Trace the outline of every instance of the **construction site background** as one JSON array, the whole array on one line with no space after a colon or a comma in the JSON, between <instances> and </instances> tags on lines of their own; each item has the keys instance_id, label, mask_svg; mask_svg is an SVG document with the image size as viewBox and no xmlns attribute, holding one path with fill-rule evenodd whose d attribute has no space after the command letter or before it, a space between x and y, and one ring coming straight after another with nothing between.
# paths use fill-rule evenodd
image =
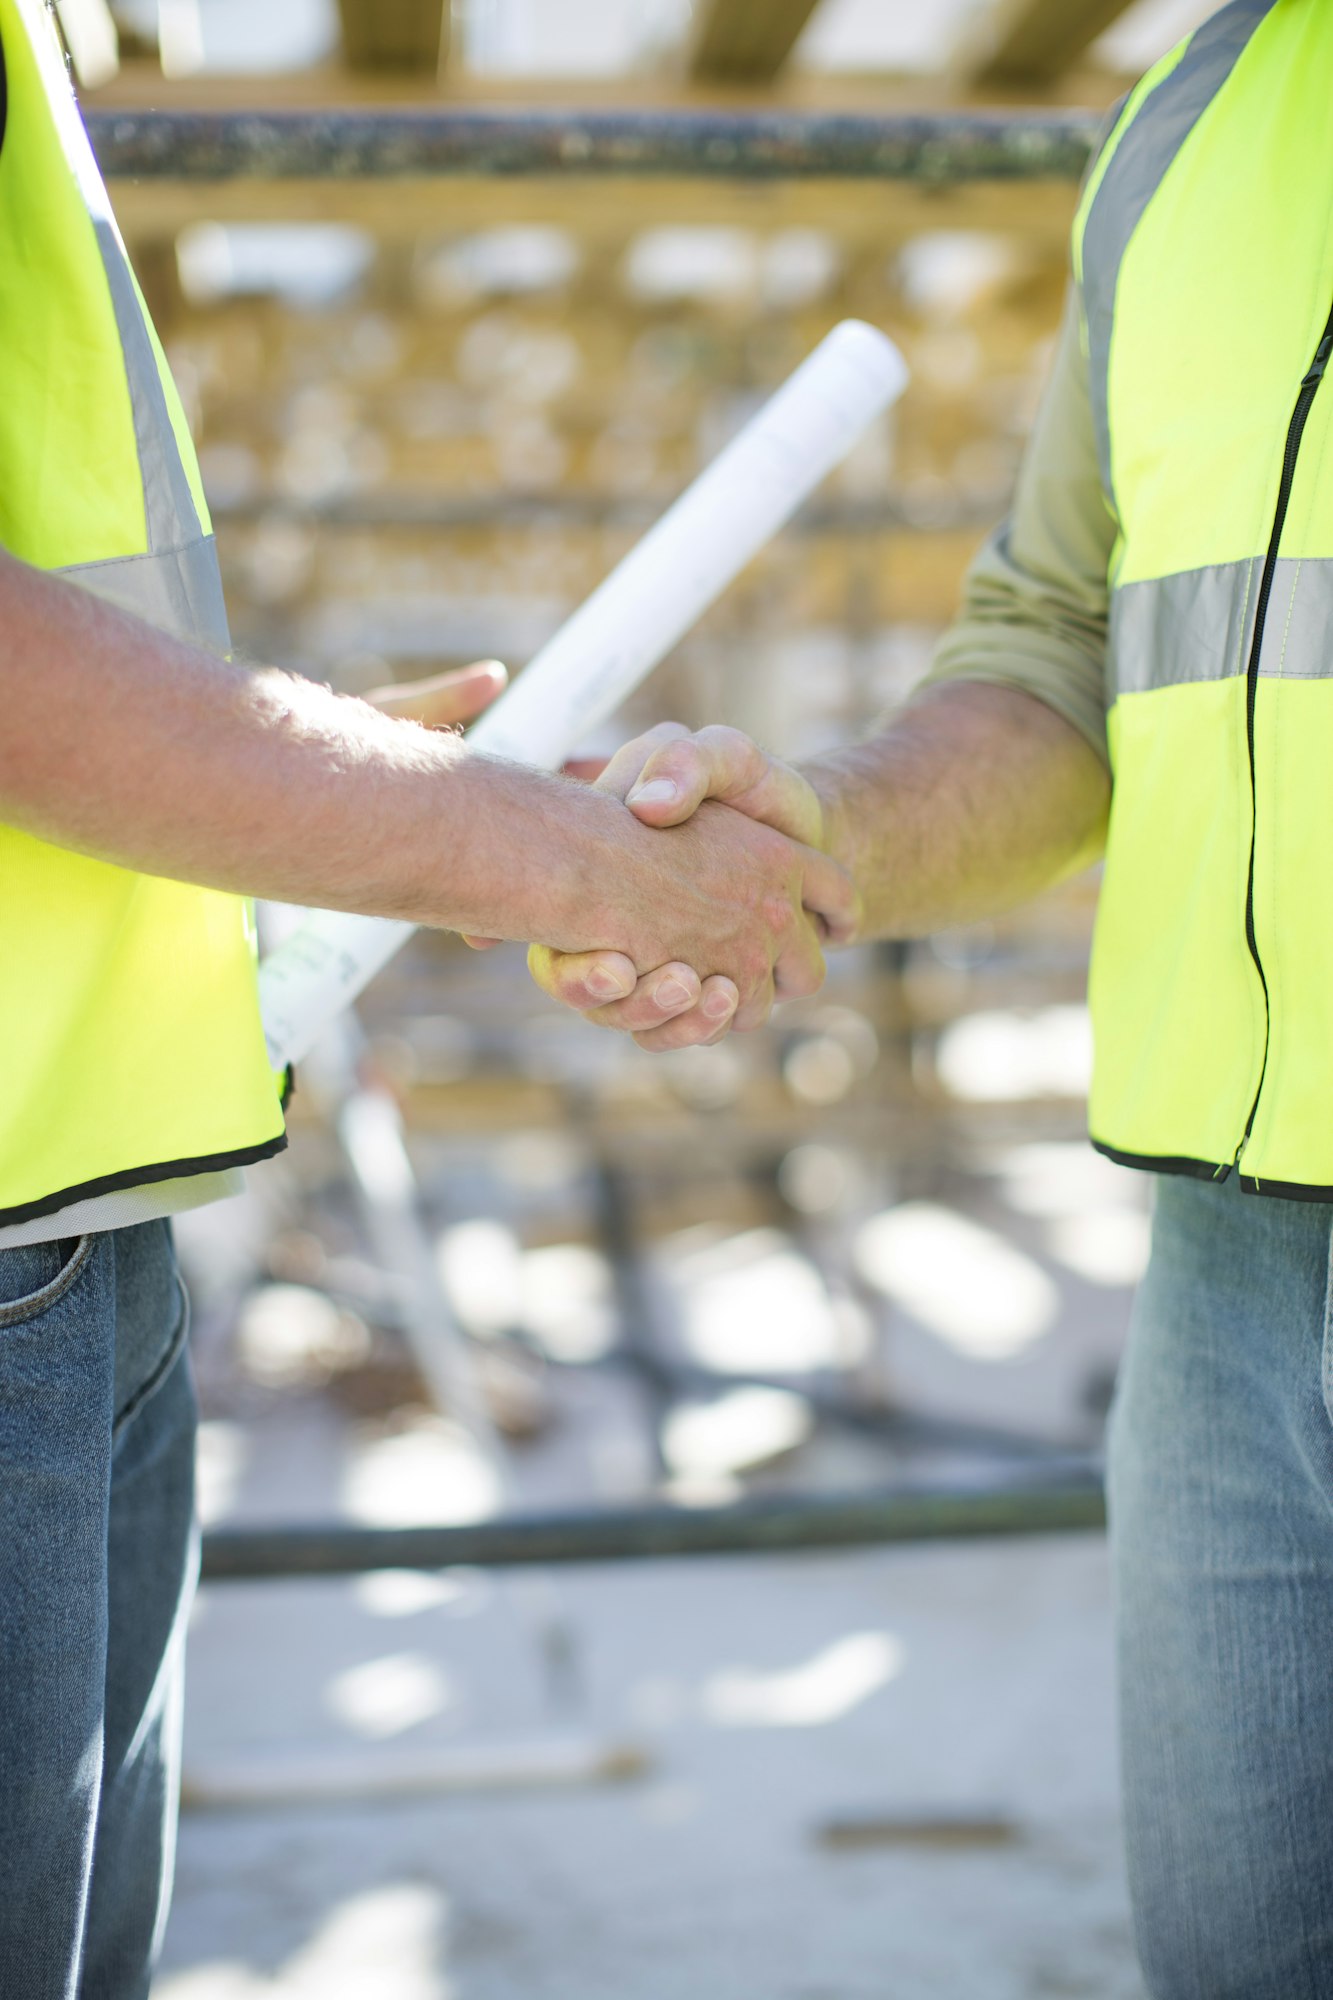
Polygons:
<instances>
[{"instance_id":1,"label":"construction site background","mask_svg":"<svg viewBox=\"0 0 1333 2000\"><path fill-rule=\"evenodd\" d=\"M481 142L470 170L439 176L115 174L142 116L392 110L588 114L915 118L1043 117L1081 134L1209 7L1184 0L771 0L474 0L450 13L436 0L59 0L58 12L128 244L184 397L214 515L237 651L355 691L488 656L520 667L826 331L850 315L886 329L911 367L909 392L589 749L596 754L655 719L733 722L790 758L860 736L915 684L954 609L967 558L1003 515L1038 401L1064 293L1077 168L985 180L926 164L896 177L501 174ZM549 1007L512 946L478 957L453 936L419 934L300 1075L288 1155L253 1173L247 1195L180 1220L204 1418L200 1470L206 1530L308 1523L394 1527L897 1489L984 1495L1095 1466L1132 1292L1148 1250L1147 1184L1097 1159L1083 1140L1092 874L989 926L838 954L819 997L784 1007L767 1032L660 1059ZM623 2000L845 2000L1138 1994L1119 1855L1105 1547L1085 1535L499 1570L474 1567L206 1586L194 1620L178 1887L158 2000Z\"/></svg>"}]
</instances>

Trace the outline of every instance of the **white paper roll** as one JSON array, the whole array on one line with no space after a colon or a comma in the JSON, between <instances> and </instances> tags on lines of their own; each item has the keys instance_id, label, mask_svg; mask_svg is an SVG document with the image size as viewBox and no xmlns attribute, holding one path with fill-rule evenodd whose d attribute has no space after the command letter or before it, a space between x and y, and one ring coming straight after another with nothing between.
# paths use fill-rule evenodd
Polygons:
<instances>
[{"instance_id":1,"label":"white paper roll","mask_svg":"<svg viewBox=\"0 0 1333 2000\"><path fill-rule=\"evenodd\" d=\"M884 334L862 322L845 321L834 329L526 667L517 680L468 733L477 750L547 769L557 769L583 738L616 710L849 450L867 426L902 393L908 374L900 352ZM329 1020L353 1000L414 930L411 924L314 910L298 931L262 963L259 976L264 1029L275 1066L302 1059Z\"/></svg>"}]
</instances>

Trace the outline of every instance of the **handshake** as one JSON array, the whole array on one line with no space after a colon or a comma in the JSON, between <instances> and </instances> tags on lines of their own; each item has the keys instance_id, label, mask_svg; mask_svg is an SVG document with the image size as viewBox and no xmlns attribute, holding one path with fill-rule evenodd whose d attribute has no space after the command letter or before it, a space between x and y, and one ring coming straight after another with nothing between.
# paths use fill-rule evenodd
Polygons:
<instances>
[{"instance_id":1,"label":"handshake","mask_svg":"<svg viewBox=\"0 0 1333 2000\"><path fill-rule=\"evenodd\" d=\"M542 991L599 1025L630 1032L641 1047L659 1052L712 1042L728 1033L762 1026L776 1001L817 992L824 978L823 943L848 943L858 931L859 901L850 875L829 853L825 807L809 781L734 729L713 726L692 734L676 723L664 723L622 747L596 779L597 788L622 802L642 826L659 830L661 884L650 912L659 949L560 952L539 944L529 948L529 968Z\"/></svg>"},{"instance_id":2,"label":"handshake","mask_svg":"<svg viewBox=\"0 0 1333 2000\"><path fill-rule=\"evenodd\" d=\"M589 786L542 779L548 835L536 849L520 842L512 862L533 884L526 924L506 934L547 939L530 947L529 966L541 990L596 1024L630 1032L641 1047L660 1052L702 1044L763 1025L777 1000L810 995L823 983L823 945L848 943L859 931L861 902L849 871L833 856L835 807L803 776L731 728L712 727L693 733L667 722L622 747ZM435 726L454 725L482 710L503 684L503 671L488 664L368 697L379 708ZM468 942L481 949L496 941L463 924Z\"/></svg>"}]
</instances>

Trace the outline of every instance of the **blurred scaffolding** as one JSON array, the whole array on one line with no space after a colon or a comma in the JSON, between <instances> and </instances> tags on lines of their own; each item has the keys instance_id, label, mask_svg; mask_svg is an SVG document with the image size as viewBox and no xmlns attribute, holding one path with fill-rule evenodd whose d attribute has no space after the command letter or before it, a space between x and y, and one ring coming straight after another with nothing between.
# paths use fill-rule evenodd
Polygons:
<instances>
[{"instance_id":1,"label":"blurred scaffolding","mask_svg":"<svg viewBox=\"0 0 1333 2000\"><path fill-rule=\"evenodd\" d=\"M968 556L1006 507L1060 314L1076 179L1097 123L1138 72L1211 9L1203 0L695 0L356 0L58 0L92 130L201 450L238 650L353 690L490 655L520 666L831 325L851 314L886 328L912 368L908 395L659 671L597 751L651 720L732 721L789 757L853 738L912 687L950 615ZM449 936L418 935L297 1092L290 1154L255 1175L247 1198L182 1220L205 1414L201 1471L215 1575L263 1570L260 1528L317 1522L286 1567L417 1561L327 1539L341 1526L432 1529L614 1509L626 1517L872 1493L986 1495L1082 1480L1069 1519L1095 1519L1086 1491L1148 1229L1143 1183L1095 1158L1081 1138L1089 1050L1083 975L1096 882L1085 877L1005 921L916 943L840 954L818 999L785 1007L768 1033L655 1060L546 1006L511 947L478 958ZM342 1729L407 1751L374 1779L276 1748L300 1708L277 1697L257 1763L232 1748L194 1775L195 1797L253 1801L360 1788L585 1780L639 1769L642 1747L597 1736L509 1748L419 1747L452 1698L437 1662L408 1653L339 1668L324 1705ZM604 1613L546 1581L478 1661L503 1680L494 1648L531 1649L545 1693L508 1697L488 1719L511 1738L546 1711L589 1714L588 1636ZM886 1653L836 1642L774 1702L860 1702L897 1671ZM473 1582L387 1570L364 1589L442 1614ZM1087 1985L908 1985L904 1992L1135 1991L1122 1943ZM606 1991L786 1993L697 1969L685 1979ZM524 1995L600 1993L586 1971L565 1984L515 1977ZM958 1823L975 1845L1009 1824L970 1802Z\"/></svg>"}]
</instances>

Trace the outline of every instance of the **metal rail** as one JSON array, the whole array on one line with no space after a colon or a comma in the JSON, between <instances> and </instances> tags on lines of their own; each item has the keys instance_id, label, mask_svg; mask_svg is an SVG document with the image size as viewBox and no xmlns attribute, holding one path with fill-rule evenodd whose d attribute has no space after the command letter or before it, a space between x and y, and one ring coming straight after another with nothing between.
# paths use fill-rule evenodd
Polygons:
<instances>
[{"instance_id":1,"label":"metal rail","mask_svg":"<svg viewBox=\"0 0 1333 2000\"><path fill-rule=\"evenodd\" d=\"M499 1567L744 1553L767 1554L883 1544L1081 1531L1102 1528L1106 1516L1098 1473L1086 1468L1047 1483L984 1489L895 1489L852 1494L767 1498L716 1508L655 1507L516 1516L457 1527L368 1528L340 1524L216 1529L203 1538L203 1578L210 1582L346 1575L387 1568L436 1569L458 1565Z\"/></svg>"},{"instance_id":2,"label":"metal rail","mask_svg":"<svg viewBox=\"0 0 1333 2000\"><path fill-rule=\"evenodd\" d=\"M85 120L102 170L109 177L175 181L549 176L648 176L736 180L887 179L943 188L974 181L1076 180L1084 170L1101 118L1086 111L889 113L882 115L809 112L490 110L434 109L228 112L89 110Z\"/></svg>"}]
</instances>

